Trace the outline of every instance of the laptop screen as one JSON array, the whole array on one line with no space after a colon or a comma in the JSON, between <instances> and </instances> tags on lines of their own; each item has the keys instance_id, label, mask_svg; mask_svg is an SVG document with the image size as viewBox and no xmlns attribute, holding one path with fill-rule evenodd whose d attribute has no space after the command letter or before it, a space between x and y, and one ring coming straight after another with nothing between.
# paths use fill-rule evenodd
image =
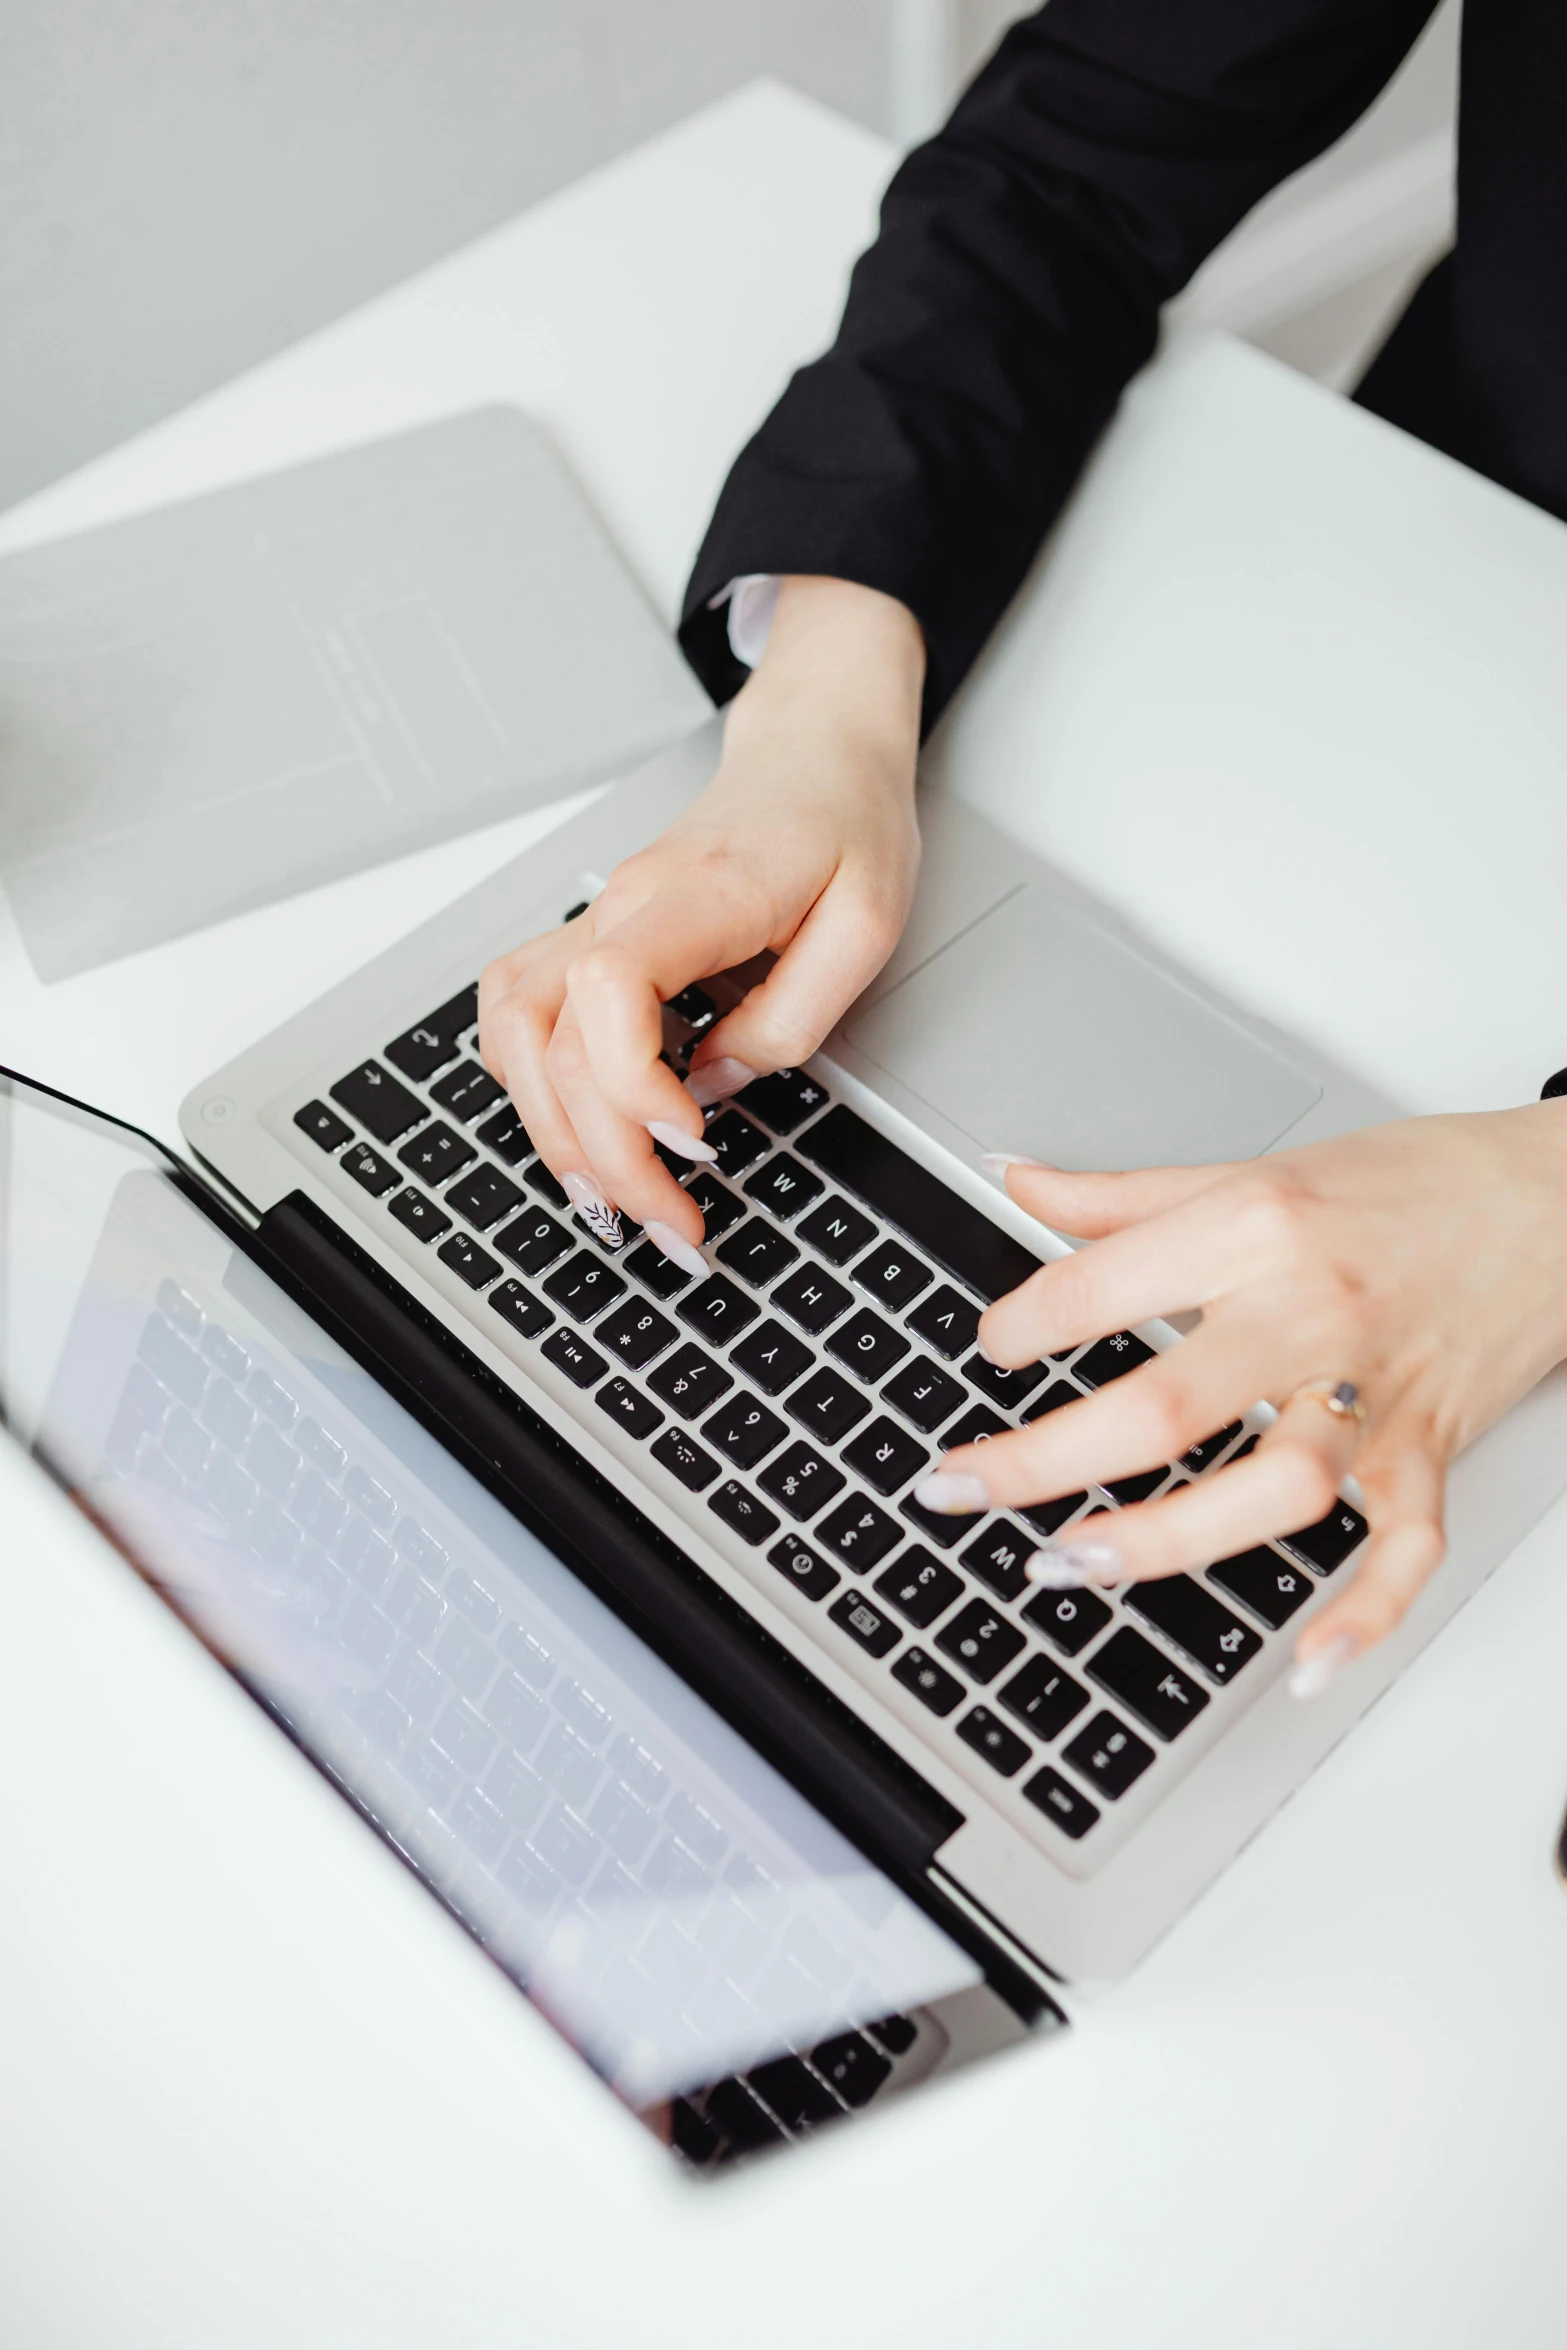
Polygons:
<instances>
[{"instance_id":1,"label":"laptop screen","mask_svg":"<svg viewBox=\"0 0 1567 2350\"><path fill-rule=\"evenodd\" d=\"M1020 2036L1022 2027L962 1950L297 1305L193 1198L150 1144L17 1081L4 1080L0 1106L0 1402L9 1431L69 1487L120 1549L635 2112L698 2166L790 2136Z\"/></svg>"}]
</instances>

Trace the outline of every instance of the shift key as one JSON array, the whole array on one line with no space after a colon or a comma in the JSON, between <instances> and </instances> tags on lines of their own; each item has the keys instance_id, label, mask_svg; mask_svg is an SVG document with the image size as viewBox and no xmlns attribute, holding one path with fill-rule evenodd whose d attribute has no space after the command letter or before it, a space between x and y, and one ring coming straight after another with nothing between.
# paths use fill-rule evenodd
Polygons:
<instances>
[{"instance_id":1,"label":"shift key","mask_svg":"<svg viewBox=\"0 0 1567 2350\"><path fill-rule=\"evenodd\" d=\"M1173 1740L1209 1703L1208 1693L1188 1674L1129 1626L1120 1628L1086 1661L1087 1675L1118 1698L1164 1741Z\"/></svg>"}]
</instances>

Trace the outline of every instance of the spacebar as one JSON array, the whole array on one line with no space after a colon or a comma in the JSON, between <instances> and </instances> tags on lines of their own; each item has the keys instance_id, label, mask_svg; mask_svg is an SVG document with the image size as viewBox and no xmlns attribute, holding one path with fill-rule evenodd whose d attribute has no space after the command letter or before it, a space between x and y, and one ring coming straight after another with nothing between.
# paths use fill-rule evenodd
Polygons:
<instances>
[{"instance_id":1,"label":"spacebar","mask_svg":"<svg viewBox=\"0 0 1567 2350\"><path fill-rule=\"evenodd\" d=\"M914 1242L940 1266L988 1302L1016 1286L1038 1268L1041 1260L847 1107L838 1104L793 1143L798 1152Z\"/></svg>"}]
</instances>

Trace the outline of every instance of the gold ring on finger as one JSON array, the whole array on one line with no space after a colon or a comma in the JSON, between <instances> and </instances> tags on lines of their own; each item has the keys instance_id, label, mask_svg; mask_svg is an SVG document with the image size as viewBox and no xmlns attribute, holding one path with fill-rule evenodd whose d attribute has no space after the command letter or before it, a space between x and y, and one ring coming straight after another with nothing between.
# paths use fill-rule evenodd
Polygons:
<instances>
[{"instance_id":1,"label":"gold ring on finger","mask_svg":"<svg viewBox=\"0 0 1567 2350\"><path fill-rule=\"evenodd\" d=\"M1292 1403L1304 1399L1315 1401L1337 1418L1353 1420L1360 1431L1366 1427L1367 1413L1356 1384L1348 1380L1321 1379L1306 1383L1296 1390L1288 1400Z\"/></svg>"}]
</instances>

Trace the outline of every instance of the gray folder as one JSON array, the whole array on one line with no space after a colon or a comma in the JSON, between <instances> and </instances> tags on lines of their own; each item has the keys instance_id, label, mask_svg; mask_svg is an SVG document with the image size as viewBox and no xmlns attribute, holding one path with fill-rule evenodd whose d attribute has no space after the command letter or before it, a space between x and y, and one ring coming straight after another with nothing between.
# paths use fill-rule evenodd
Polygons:
<instances>
[{"instance_id":1,"label":"gray folder","mask_svg":"<svg viewBox=\"0 0 1567 2350\"><path fill-rule=\"evenodd\" d=\"M545 436L517 410L492 406L0 560L0 872L28 952L43 979L55 980L624 772L710 715L708 703Z\"/></svg>"}]
</instances>

